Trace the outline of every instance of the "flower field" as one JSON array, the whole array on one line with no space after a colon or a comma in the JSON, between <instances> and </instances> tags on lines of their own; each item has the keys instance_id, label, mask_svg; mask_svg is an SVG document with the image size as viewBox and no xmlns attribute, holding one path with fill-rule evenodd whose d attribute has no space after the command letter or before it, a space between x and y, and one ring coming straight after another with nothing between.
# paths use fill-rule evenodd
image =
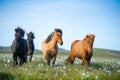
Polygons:
<instances>
[{"instance_id":1,"label":"flower field","mask_svg":"<svg viewBox=\"0 0 120 80\"><path fill-rule=\"evenodd\" d=\"M50 66L50 67L46 65L45 61L44 60L43 56L41 52L35 53L34 52L34 56L32 62L29 62L21 66L12 67L12 53L0 53L0 80L120 80L120 54L118 51L117 53L113 51L109 50L99 49L94 49L94 54L92 58L91 63L89 67L83 66L79 63L81 62L80 60L76 58L74 63L73 65L69 64L70 65L65 65L64 60L68 57L69 53L69 51L60 51L57 56L56 63L54 67Z\"/></svg>"}]
</instances>

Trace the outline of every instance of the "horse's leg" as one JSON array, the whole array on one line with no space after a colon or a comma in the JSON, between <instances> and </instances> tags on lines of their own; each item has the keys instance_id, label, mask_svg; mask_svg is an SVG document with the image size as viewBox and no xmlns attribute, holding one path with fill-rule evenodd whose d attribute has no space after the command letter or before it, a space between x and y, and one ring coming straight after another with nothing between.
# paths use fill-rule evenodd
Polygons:
<instances>
[{"instance_id":1,"label":"horse's leg","mask_svg":"<svg viewBox=\"0 0 120 80\"><path fill-rule=\"evenodd\" d=\"M66 66L69 62L70 64L70 55L65 61Z\"/></svg>"},{"instance_id":2,"label":"horse's leg","mask_svg":"<svg viewBox=\"0 0 120 80\"><path fill-rule=\"evenodd\" d=\"M24 62L24 56L20 56L20 61L19 66L21 66Z\"/></svg>"},{"instance_id":3,"label":"horse's leg","mask_svg":"<svg viewBox=\"0 0 120 80\"><path fill-rule=\"evenodd\" d=\"M47 65L50 65L50 60L48 56L44 54L44 57L46 61Z\"/></svg>"},{"instance_id":4,"label":"horse's leg","mask_svg":"<svg viewBox=\"0 0 120 80\"><path fill-rule=\"evenodd\" d=\"M87 60L88 66L90 65L91 58L93 54L93 49Z\"/></svg>"},{"instance_id":5,"label":"horse's leg","mask_svg":"<svg viewBox=\"0 0 120 80\"><path fill-rule=\"evenodd\" d=\"M25 63L27 63L27 59L28 55L26 55L25 58Z\"/></svg>"},{"instance_id":6,"label":"horse's leg","mask_svg":"<svg viewBox=\"0 0 120 80\"><path fill-rule=\"evenodd\" d=\"M72 65L75 59L75 57L71 57L71 63Z\"/></svg>"},{"instance_id":7,"label":"horse's leg","mask_svg":"<svg viewBox=\"0 0 120 80\"><path fill-rule=\"evenodd\" d=\"M87 60L88 67L90 65L91 57L88 59Z\"/></svg>"},{"instance_id":8,"label":"horse's leg","mask_svg":"<svg viewBox=\"0 0 120 80\"><path fill-rule=\"evenodd\" d=\"M75 59L75 57L72 50L70 57L70 62L72 65Z\"/></svg>"},{"instance_id":9,"label":"horse's leg","mask_svg":"<svg viewBox=\"0 0 120 80\"><path fill-rule=\"evenodd\" d=\"M30 60L28 61L32 61L33 53L33 48L32 51L30 54Z\"/></svg>"},{"instance_id":10,"label":"horse's leg","mask_svg":"<svg viewBox=\"0 0 120 80\"><path fill-rule=\"evenodd\" d=\"M23 58L23 63L27 63L27 55L24 55Z\"/></svg>"},{"instance_id":11,"label":"horse's leg","mask_svg":"<svg viewBox=\"0 0 120 80\"><path fill-rule=\"evenodd\" d=\"M22 58L20 57L19 67L20 66L22 65Z\"/></svg>"},{"instance_id":12,"label":"horse's leg","mask_svg":"<svg viewBox=\"0 0 120 80\"><path fill-rule=\"evenodd\" d=\"M47 65L51 66L50 65L50 58L48 58L47 61Z\"/></svg>"},{"instance_id":13,"label":"horse's leg","mask_svg":"<svg viewBox=\"0 0 120 80\"><path fill-rule=\"evenodd\" d=\"M14 52L13 55L13 66L16 66L18 64L17 60L17 56Z\"/></svg>"},{"instance_id":14,"label":"horse's leg","mask_svg":"<svg viewBox=\"0 0 120 80\"><path fill-rule=\"evenodd\" d=\"M84 56L82 59L82 65L85 65L86 61Z\"/></svg>"},{"instance_id":15,"label":"horse's leg","mask_svg":"<svg viewBox=\"0 0 120 80\"><path fill-rule=\"evenodd\" d=\"M55 56L53 61L52 66L54 66L56 60L56 56Z\"/></svg>"},{"instance_id":16,"label":"horse's leg","mask_svg":"<svg viewBox=\"0 0 120 80\"><path fill-rule=\"evenodd\" d=\"M31 53L29 61L31 61L33 56Z\"/></svg>"}]
</instances>

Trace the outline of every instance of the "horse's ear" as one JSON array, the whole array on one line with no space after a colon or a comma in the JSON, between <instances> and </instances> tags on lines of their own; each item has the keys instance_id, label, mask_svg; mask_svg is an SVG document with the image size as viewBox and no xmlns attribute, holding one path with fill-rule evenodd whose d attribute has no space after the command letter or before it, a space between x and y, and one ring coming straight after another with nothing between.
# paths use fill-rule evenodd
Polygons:
<instances>
[{"instance_id":1,"label":"horse's ear","mask_svg":"<svg viewBox=\"0 0 120 80\"><path fill-rule=\"evenodd\" d=\"M33 40L35 37L33 32L33 34Z\"/></svg>"},{"instance_id":2,"label":"horse's ear","mask_svg":"<svg viewBox=\"0 0 120 80\"><path fill-rule=\"evenodd\" d=\"M33 40L35 37L33 31L32 34Z\"/></svg>"},{"instance_id":3,"label":"horse's ear","mask_svg":"<svg viewBox=\"0 0 120 80\"><path fill-rule=\"evenodd\" d=\"M16 32L19 30L16 28L15 31Z\"/></svg>"},{"instance_id":4,"label":"horse's ear","mask_svg":"<svg viewBox=\"0 0 120 80\"><path fill-rule=\"evenodd\" d=\"M86 35L87 39L89 36L90 35Z\"/></svg>"},{"instance_id":5,"label":"horse's ear","mask_svg":"<svg viewBox=\"0 0 120 80\"><path fill-rule=\"evenodd\" d=\"M31 34L34 36L34 33Z\"/></svg>"},{"instance_id":6,"label":"horse's ear","mask_svg":"<svg viewBox=\"0 0 120 80\"><path fill-rule=\"evenodd\" d=\"M92 34L92 37L95 38L95 36L96 35Z\"/></svg>"}]
</instances>

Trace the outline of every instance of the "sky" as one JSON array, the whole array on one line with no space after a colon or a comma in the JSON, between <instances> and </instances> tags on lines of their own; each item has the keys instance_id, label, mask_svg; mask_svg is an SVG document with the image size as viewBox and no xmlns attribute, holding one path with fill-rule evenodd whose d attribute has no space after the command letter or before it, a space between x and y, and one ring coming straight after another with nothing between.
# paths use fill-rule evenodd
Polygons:
<instances>
[{"instance_id":1,"label":"sky","mask_svg":"<svg viewBox=\"0 0 120 80\"><path fill-rule=\"evenodd\" d=\"M9 46L11 45L14 38L15 31L13 30L18 26L24 29L26 33L31 31L35 33L35 37L34 42L36 50L37 49L41 49L41 44L44 39L52 32L53 32L54 28L58 28L62 29L63 33L63 40L64 44L61 46L59 45L60 48L64 48L65 49L70 50L71 44L74 40L78 39L82 40L87 34L94 34L95 36L95 40L93 46L95 48L103 48L107 49L120 50L120 4L120 0L0 0L0 46ZM26 34L24 38L26 39Z\"/></svg>"}]
</instances>

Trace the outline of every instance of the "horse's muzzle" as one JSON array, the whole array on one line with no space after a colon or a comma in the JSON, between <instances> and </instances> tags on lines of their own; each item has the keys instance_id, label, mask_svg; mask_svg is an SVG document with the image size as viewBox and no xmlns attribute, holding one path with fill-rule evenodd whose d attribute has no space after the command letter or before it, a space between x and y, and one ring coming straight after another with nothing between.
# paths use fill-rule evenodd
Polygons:
<instances>
[{"instance_id":1,"label":"horse's muzzle","mask_svg":"<svg viewBox=\"0 0 120 80\"><path fill-rule=\"evenodd\" d=\"M88 54L92 54L92 50L90 50L89 49Z\"/></svg>"},{"instance_id":2,"label":"horse's muzzle","mask_svg":"<svg viewBox=\"0 0 120 80\"><path fill-rule=\"evenodd\" d=\"M63 45L63 42L61 42L60 45Z\"/></svg>"}]
</instances>

